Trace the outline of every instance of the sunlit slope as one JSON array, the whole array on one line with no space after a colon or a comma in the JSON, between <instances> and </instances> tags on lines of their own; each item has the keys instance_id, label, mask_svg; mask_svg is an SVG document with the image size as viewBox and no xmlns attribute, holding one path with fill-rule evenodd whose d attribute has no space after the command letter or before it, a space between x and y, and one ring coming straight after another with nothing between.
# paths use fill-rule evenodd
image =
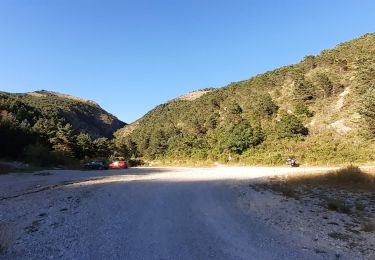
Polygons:
<instances>
[{"instance_id":1,"label":"sunlit slope","mask_svg":"<svg viewBox=\"0 0 375 260\"><path fill-rule=\"evenodd\" d=\"M187 96L192 98L178 98L155 108L133 124L126 126L116 133L118 145L126 147L131 155L152 159L191 160L239 160L244 162L273 164L282 162L286 156L297 156L300 160L311 163L324 161L336 163L363 161L372 161L373 137L368 130L371 118L364 116L363 109L371 109L371 95L368 90L375 82L375 34L371 33L351 41L340 44L334 49L325 50L316 56L306 56L300 63L284 67L217 89L208 89ZM365 108L363 103L366 95L370 102Z\"/></svg>"}]
</instances>

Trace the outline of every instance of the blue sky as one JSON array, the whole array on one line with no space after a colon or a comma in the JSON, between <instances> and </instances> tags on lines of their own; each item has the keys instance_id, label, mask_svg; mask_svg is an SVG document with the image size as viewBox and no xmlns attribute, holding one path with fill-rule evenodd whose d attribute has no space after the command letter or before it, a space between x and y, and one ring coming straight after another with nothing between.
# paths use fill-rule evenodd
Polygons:
<instances>
[{"instance_id":1,"label":"blue sky","mask_svg":"<svg viewBox=\"0 0 375 260\"><path fill-rule=\"evenodd\" d=\"M159 104L190 91L210 87L220 87L235 81L246 79L259 73L299 61L306 55L317 54L322 50L366 33L375 31L375 1L371 0L316 0L312 1L294 0L284 1L222 0L153 0L116 1L110 0L0 0L0 91L25 92L43 89L61 92L93 100L125 122L132 122Z\"/></svg>"}]
</instances>

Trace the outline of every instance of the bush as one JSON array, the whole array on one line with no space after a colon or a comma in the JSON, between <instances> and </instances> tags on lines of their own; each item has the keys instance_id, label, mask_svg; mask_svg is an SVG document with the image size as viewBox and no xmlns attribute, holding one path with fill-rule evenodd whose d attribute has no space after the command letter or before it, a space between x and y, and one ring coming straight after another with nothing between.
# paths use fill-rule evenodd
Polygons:
<instances>
[{"instance_id":1,"label":"bush","mask_svg":"<svg viewBox=\"0 0 375 260\"><path fill-rule=\"evenodd\" d=\"M250 148L254 147L260 144L264 140L264 136L261 130L253 127L247 122L243 122L237 126L232 129L230 129L226 135L226 139L224 142L224 148L228 151L233 152L237 154L242 154L246 150Z\"/></svg>"},{"instance_id":2,"label":"bush","mask_svg":"<svg viewBox=\"0 0 375 260\"><path fill-rule=\"evenodd\" d=\"M313 114L309 109L309 108L305 103L301 102L297 103L295 107L294 112L297 115L303 115L308 117L312 117L313 115Z\"/></svg>"},{"instance_id":3,"label":"bush","mask_svg":"<svg viewBox=\"0 0 375 260\"><path fill-rule=\"evenodd\" d=\"M307 101L311 101L315 99L316 97L316 91L314 85L312 85L312 83L304 79L300 79L296 81L294 87L294 93L296 97L297 100Z\"/></svg>"},{"instance_id":4,"label":"bush","mask_svg":"<svg viewBox=\"0 0 375 260\"><path fill-rule=\"evenodd\" d=\"M32 164L36 166L50 166L56 164L57 159L56 157L48 147L43 144L39 143L35 143L37 144L32 144L27 146L25 150L25 159L27 162Z\"/></svg>"},{"instance_id":5,"label":"bush","mask_svg":"<svg viewBox=\"0 0 375 260\"><path fill-rule=\"evenodd\" d=\"M250 98L246 101L246 106L249 110L249 114L256 117L260 119L265 118L269 118L278 111L279 107L275 104L271 97L269 93L256 93L258 94Z\"/></svg>"},{"instance_id":6,"label":"bush","mask_svg":"<svg viewBox=\"0 0 375 260\"><path fill-rule=\"evenodd\" d=\"M317 74L316 82L317 86L321 92L323 97L323 98L330 97L333 93L334 87L328 76L322 73L318 73L320 74Z\"/></svg>"},{"instance_id":7,"label":"bush","mask_svg":"<svg viewBox=\"0 0 375 260\"><path fill-rule=\"evenodd\" d=\"M144 165L145 163L143 160L139 159L131 159L128 161L129 167L135 167Z\"/></svg>"}]
</instances>

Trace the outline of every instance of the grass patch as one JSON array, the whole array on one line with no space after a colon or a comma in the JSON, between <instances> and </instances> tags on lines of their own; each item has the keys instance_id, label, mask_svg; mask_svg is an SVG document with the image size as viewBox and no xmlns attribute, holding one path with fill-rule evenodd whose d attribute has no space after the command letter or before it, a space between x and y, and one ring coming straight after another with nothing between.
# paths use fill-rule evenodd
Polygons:
<instances>
[{"instance_id":1,"label":"grass patch","mask_svg":"<svg viewBox=\"0 0 375 260\"><path fill-rule=\"evenodd\" d=\"M375 191L375 173L366 172L362 171L359 167L353 166L348 166L337 170L331 171L326 173L316 174L305 174L294 176L289 177L286 181L289 186L296 187L307 186L311 188L318 188L322 187L331 188L350 191Z\"/></svg>"},{"instance_id":2,"label":"grass patch","mask_svg":"<svg viewBox=\"0 0 375 260\"><path fill-rule=\"evenodd\" d=\"M259 187L273 191L286 197L293 198L300 200L312 198L319 200L319 205L329 210L344 214L360 216L364 215L372 209L369 205L368 199L375 193L375 174L370 172L363 172L360 168L353 166L348 166L338 170L330 171L325 173L311 174L302 174L285 177L280 177L274 178L268 183L260 184ZM369 223L362 229L369 230L375 229L375 224ZM361 198L362 202L358 199Z\"/></svg>"},{"instance_id":3,"label":"grass patch","mask_svg":"<svg viewBox=\"0 0 375 260\"><path fill-rule=\"evenodd\" d=\"M0 223L0 254L2 254L6 252L11 246L15 240L15 229L14 225L9 224L5 223Z\"/></svg>"},{"instance_id":4,"label":"grass patch","mask_svg":"<svg viewBox=\"0 0 375 260\"><path fill-rule=\"evenodd\" d=\"M327 184L336 185L341 185L345 186L356 187L357 185L366 186L372 186L375 182L375 175L373 174L367 173L362 171L359 167L353 166L347 166L349 167L342 168L336 171L333 171L326 174L322 176L322 181L326 182Z\"/></svg>"}]
</instances>

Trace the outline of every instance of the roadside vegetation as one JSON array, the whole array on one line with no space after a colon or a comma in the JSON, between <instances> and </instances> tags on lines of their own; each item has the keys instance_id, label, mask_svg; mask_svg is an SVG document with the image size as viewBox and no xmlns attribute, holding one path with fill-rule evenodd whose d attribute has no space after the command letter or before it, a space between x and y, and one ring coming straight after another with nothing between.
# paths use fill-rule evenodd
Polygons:
<instances>
[{"instance_id":1,"label":"roadside vegetation","mask_svg":"<svg viewBox=\"0 0 375 260\"><path fill-rule=\"evenodd\" d=\"M323 173L309 173L279 177L273 177L264 182L256 184L250 184L251 190L257 194L255 197L262 201L269 199L278 203L274 204L270 203L274 209L268 209L278 216L270 215L271 222L280 225L280 221L286 225L293 223L293 228L298 228L305 231L307 230L311 231L316 243L323 239L330 241L330 245L337 246L352 251L358 251L363 255L369 257L374 255L373 244L375 240L375 223L374 219L375 207L375 171L370 171L362 170L354 166L348 166L340 169ZM293 211L292 217L284 212L290 212Z\"/></svg>"},{"instance_id":2,"label":"roadside vegetation","mask_svg":"<svg viewBox=\"0 0 375 260\"><path fill-rule=\"evenodd\" d=\"M331 189L352 192L364 192L375 193L375 172L361 170L361 169L355 166L349 166L325 173L303 174L293 175L286 177L274 178L269 186L272 190L279 191L285 195L289 195L285 192L290 190L290 194L300 192L298 191L307 190L312 188L325 189ZM284 186L284 192L280 189Z\"/></svg>"},{"instance_id":3,"label":"roadside vegetation","mask_svg":"<svg viewBox=\"0 0 375 260\"><path fill-rule=\"evenodd\" d=\"M329 172L316 174L305 174L293 175L285 177L277 177L266 183L258 185L265 190L271 190L286 197L298 200L305 200L311 198L317 199L320 205L330 211L350 215L359 219L361 224L361 230L367 232L371 232L375 231L375 224L372 219L372 213L374 212L373 201L375 194L375 171L364 171L355 166L348 166L338 170L334 170Z\"/></svg>"}]
</instances>

